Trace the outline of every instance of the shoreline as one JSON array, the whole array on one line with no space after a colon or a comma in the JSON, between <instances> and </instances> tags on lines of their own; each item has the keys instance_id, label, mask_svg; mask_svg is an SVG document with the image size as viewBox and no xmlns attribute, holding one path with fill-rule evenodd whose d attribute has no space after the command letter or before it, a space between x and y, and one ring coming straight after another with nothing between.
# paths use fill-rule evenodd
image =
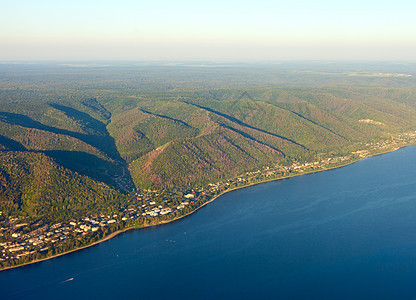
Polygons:
<instances>
[{"instance_id":1,"label":"shoreline","mask_svg":"<svg viewBox=\"0 0 416 300\"><path fill-rule=\"evenodd\" d=\"M0 268L0 272L9 270L34 264L44 261L52 259L65 255L88 248L99 244L107 241L127 231L136 229L137 230L168 224L182 219L191 215L208 204L212 202L221 196L227 193L237 190L250 187L257 185L275 181L287 179L303 175L305 175L328 171L344 167L350 165L359 161L363 159L370 158L377 156L382 155L396 151L403 148L416 145L416 144L410 144L408 145L400 146L396 148L371 155L367 157L361 157L357 159L338 166L311 171L304 172L293 175L286 176L277 178L264 180L259 182L251 183L250 184L225 190L200 206L193 210L179 217L172 219L173 220L162 221L156 224L151 225L147 225L140 227L130 227L119 230L112 233L97 241L90 244L61 253L48 257L31 261L26 263L8 267L1 269Z\"/></svg>"}]
</instances>

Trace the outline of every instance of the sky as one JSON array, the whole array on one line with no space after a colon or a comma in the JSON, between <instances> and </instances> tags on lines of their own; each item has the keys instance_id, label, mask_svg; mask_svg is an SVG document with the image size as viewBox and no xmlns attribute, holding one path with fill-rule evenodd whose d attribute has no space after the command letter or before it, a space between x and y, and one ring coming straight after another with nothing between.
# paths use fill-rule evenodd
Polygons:
<instances>
[{"instance_id":1,"label":"sky","mask_svg":"<svg viewBox=\"0 0 416 300\"><path fill-rule=\"evenodd\" d=\"M263 0L241 1L213 0L208 1L170 0L120 0L116 1L100 0L0 0L0 60L96 60L228 61L336 60L359 60L416 61L416 0L398 0L394 1L376 0L303 0L269 1Z\"/></svg>"}]
</instances>

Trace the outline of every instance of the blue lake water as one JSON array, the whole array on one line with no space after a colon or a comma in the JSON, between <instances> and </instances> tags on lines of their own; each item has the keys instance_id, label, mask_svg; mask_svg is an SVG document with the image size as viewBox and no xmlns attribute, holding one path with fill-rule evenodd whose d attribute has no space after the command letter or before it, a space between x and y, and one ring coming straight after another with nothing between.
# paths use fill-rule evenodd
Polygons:
<instances>
[{"instance_id":1,"label":"blue lake water","mask_svg":"<svg viewBox=\"0 0 416 300\"><path fill-rule=\"evenodd\" d=\"M166 225L127 232L94 247L40 263L0 273L0 299L164 299L168 298L183 299L203 298L242 299L264 298L283 299L414 299L416 295L416 147L412 146L384 155L362 160L354 164L334 170L254 186L226 194L185 219Z\"/></svg>"}]
</instances>

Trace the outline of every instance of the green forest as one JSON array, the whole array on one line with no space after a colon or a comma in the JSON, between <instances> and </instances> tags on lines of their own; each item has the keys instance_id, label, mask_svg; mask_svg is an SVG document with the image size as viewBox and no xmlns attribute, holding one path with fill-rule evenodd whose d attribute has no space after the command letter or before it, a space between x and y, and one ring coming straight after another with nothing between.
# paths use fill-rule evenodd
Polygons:
<instances>
[{"instance_id":1,"label":"green forest","mask_svg":"<svg viewBox=\"0 0 416 300\"><path fill-rule=\"evenodd\" d=\"M187 188L216 182L269 166L282 165L310 160L322 154L342 155L359 149L364 142L377 141L395 134L416 130L416 67L384 64L352 65L310 64L254 65L234 65L205 67L127 64L115 64L104 67L88 66L81 67L56 64L3 64L0 73L0 211L5 215L22 215L58 221L106 210L111 211L127 206L133 191L147 189Z\"/></svg>"}]
</instances>

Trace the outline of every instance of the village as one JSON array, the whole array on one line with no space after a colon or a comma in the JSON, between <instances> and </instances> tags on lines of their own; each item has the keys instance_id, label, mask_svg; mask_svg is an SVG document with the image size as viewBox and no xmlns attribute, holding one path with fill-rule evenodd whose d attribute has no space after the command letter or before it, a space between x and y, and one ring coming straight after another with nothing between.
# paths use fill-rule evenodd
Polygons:
<instances>
[{"instance_id":1,"label":"village","mask_svg":"<svg viewBox=\"0 0 416 300\"><path fill-rule=\"evenodd\" d=\"M329 169L344 165L372 155L390 151L406 145L414 144L416 140L416 132L410 132L394 136L390 139L362 144L362 148L341 156L333 155L325 157L319 156L317 160L308 162L293 162L289 165L266 166L262 169L251 171L234 178L184 190L175 189L154 190L150 189L136 190L130 192L132 200L129 205L111 213L107 212L51 224L45 223L39 220L30 220L23 216L7 216L0 212L0 266L6 267L31 261L36 259L48 257L90 244L101 239L111 233L123 229L131 227L139 228L173 220L190 213L216 197L229 190L267 181L294 176L306 173Z\"/></svg>"}]
</instances>

